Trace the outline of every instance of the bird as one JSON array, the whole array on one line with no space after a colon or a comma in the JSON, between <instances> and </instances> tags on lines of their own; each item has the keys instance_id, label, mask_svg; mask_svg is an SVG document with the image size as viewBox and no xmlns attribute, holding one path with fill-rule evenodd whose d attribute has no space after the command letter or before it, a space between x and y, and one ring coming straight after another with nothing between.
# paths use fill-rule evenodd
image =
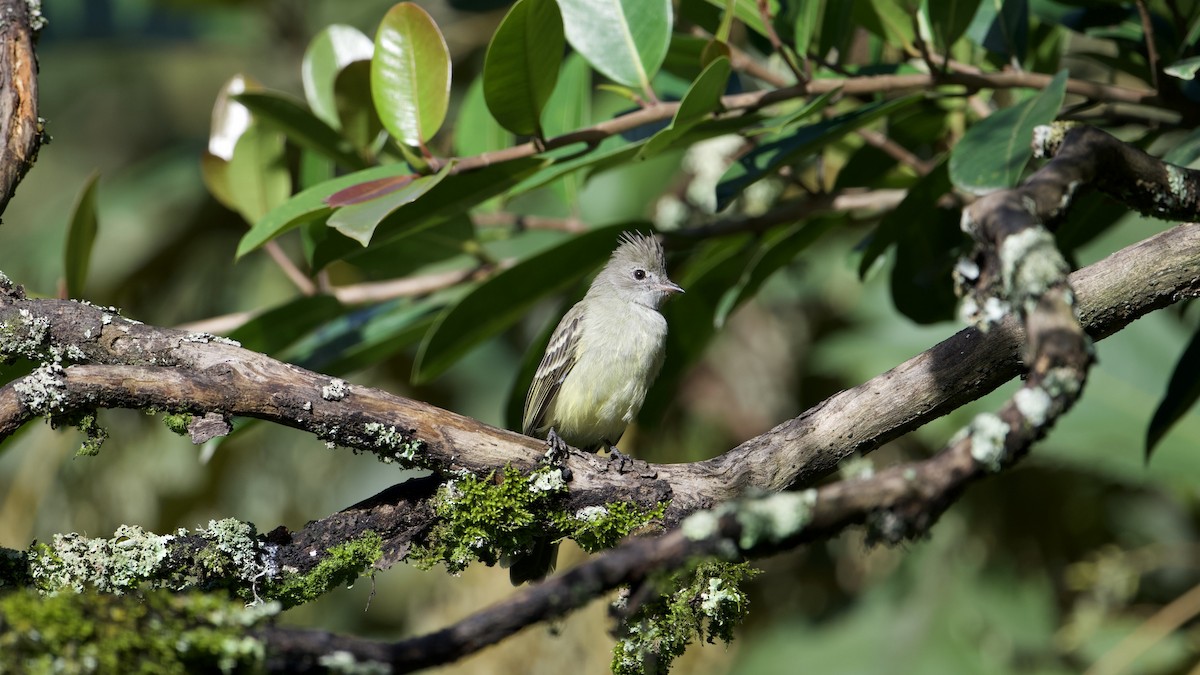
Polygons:
<instances>
[{"instance_id":1,"label":"bird","mask_svg":"<svg viewBox=\"0 0 1200 675\"><path fill-rule=\"evenodd\" d=\"M564 315L552 334L526 396L521 432L548 442L550 457L562 457L567 445L591 451L609 450L611 459L625 461L615 446L644 403L647 391L662 367L668 324L659 310L665 299L684 290L667 277L662 246L655 237L625 231L606 266L596 275L584 297ZM510 579L514 585L542 579L555 568L558 543L539 539L531 551L511 557L509 564Z\"/></svg>"}]
</instances>

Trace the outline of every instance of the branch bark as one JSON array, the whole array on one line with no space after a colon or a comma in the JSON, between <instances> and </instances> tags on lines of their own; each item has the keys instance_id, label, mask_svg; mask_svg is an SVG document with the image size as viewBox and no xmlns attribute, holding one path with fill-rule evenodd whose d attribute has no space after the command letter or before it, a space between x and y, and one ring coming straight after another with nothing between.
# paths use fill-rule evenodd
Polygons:
<instances>
[{"instance_id":1,"label":"branch bark","mask_svg":"<svg viewBox=\"0 0 1200 675\"><path fill-rule=\"evenodd\" d=\"M15 193L17 186L36 159L42 140L41 120L38 115L37 59L34 50L36 35L45 21L39 11L33 12L27 0L0 0L0 62L0 214L4 211Z\"/></svg>"}]
</instances>

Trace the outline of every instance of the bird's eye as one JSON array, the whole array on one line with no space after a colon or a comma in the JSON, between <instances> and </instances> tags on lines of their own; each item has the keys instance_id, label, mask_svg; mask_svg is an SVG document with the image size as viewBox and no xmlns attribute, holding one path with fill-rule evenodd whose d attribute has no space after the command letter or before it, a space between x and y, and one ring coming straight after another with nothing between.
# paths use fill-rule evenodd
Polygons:
<instances>
[{"instance_id":1,"label":"bird's eye","mask_svg":"<svg viewBox=\"0 0 1200 675\"><path fill-rule=\"evenodd\" d=\"M641 269L636 269L633 274L634 278L637 280L643 280L646 278L646 274L645 270Z\"/></svg>"}]
</instances>

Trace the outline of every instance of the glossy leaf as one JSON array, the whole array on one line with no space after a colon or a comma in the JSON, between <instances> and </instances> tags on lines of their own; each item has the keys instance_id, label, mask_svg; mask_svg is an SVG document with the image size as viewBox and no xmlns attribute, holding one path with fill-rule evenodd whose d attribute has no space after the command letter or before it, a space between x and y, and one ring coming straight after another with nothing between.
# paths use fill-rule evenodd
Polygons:
<instances>
[{"instance_id":1,"label":"glossy leaf","mask_svg":"<svg viewBox=\"0 0 1200 675\"><path fill-rule=\"evenodd\" d=\"M1067 71L1062 69L1043 91L1019 104L997 112L971 127L951 152L949 167L951 180L957 188L976 194L982 194L1014 186L1032 155L1031 140L1034 127L1050 123L1055 119L1064 99Z\"/></svg>"},{"instance_id":2,"label":"glossy leaf","mask_svg":"<svg viewBox=\"0 0 1200 675\"><path fill-rule=\"evenodd\" d=\"M672 21L672 0L558 0L567 40L596 70L615 82L651 93L650 82L662 64L669 46Z\"/></svg>"},{"instance_id":3,"label":"glossy leaf","mask_svg":"<svg viewBox=\"0 0 1200 675\"><path fill-rule=\"evenodd\" d=\"M377 199L406 187L421 176L417 174L406 174L398 176L390 176L360 183L341 190L329 196L324 202L329 206L335 208L353 205Z\"/></svg>"},{"instance_id":4,"label":"glossy leaf","mask_svg":"<svg viewBox=\"0 0 1200 675\"><path fill-rule=\"evenodd\" d=\"M911 95L891 100L867 105L845 114L809 125L769 136L761 141L757 148L743 157L726 171L716 189L718 209L723 209L746 188L766 176L774 173L780 167L818 150L824 145L879 118L894 112L921 99L921 95Z\"/></svg>"},{"instance_id":5,"label":"glossy leaf","mask_svg":"<svg viewBox=\"0 0 1200 675\"><path fill-rule=\"evenodd\" d=\"M1196 331L1176 364L1165 393L1158 405L1147 430L1145 446L1145 458L1148 462L1155 448L1176 422L1195 406L1200 397L1200 331Z\"/></svg>"},{"instance_id":6,"label":"glossy leaf","mask_svg":"<svg viewBox=\"0 0 1200 675\"><path fill-rule=\"evenodd\" d=\"M291 177L286 161L284 136L278 132L255 123L247 129L238 140L232 157L227 166L228 189L233 202L230 206L240 214L249 223L255 223L273 209L287 200L291 193Z\"/></svg>"},{"instance_id":7,"label":"glossy leaf","mask_svg":"<svg viewBox=\"0 0 1200 675\"><path fill-rule=\"evenodd\" d=\"M324 202L332 195L346 188L383 177L409 174L412 170L404 165L389 165L367 169L334 179L305 190L287 200L256 221L250 231L243 236L235 253L238 258L256 249L272 239L302 224L327 217L333 210Z\"/></svg>"},{"instance_id":8,"label":"glossy leaf","mask_svg":"<svg viewBox=\"0 0 1200 675\"><path fill-rule=\"evenodd\" d=\"M436 184L421 198L398 208L379 223L372 237L372 246L380 246L401 237L405 237L470 209L480 202L503 193L516 184L547 164L548 160L540 158L524 158L467 172L454 174ZM347 259L352 260L355 255L364 253L364 249L346 237L335 236L321 240L311 252L310 265L315 269L321 269L335 260Z\"/></svg>"},{"instance_id":9,"label":"glossy leaf","mask_svg":"<svg viewBox=\"0 0 1200 675\"><path fill-rule=\"evenodd\" d=\"M75 298L83 296L91 258L92 249L98 229L98 221L96 203L96 192L100 173L94 172L88 179L76 202L69 221L64 257L64 272L68 297Z\"/></svg>"},{"instance_id":10,"label":"glossy leaf","mask_svg":"<svg viewBox=\"0 0 1200 675\"><path fill-rule=\"evenodd\" d=\"M398 179L381 179L368 185L371 194L383 194L363 201L357 201L351 205L339 208L328 218L328 225L365 247L369 244L376 229L382 220L399 208L412 202L424 195L449 175L453 167L454 162L448 162L437 174L406 180L404 176ZM380 186L381 181L391 181L386 189ZM343 201L346 200L346 191L342 191Z\"/></svg>"},{"instance_id":11,"label":"glossy leaf","mask_svg":"<svg viewBox=\"0 0 1200 675\"><path fill-rule=\"evenodd\" d=\"M558 136L587 126L592 123L591 107L592 91L592 71L585 60L577 53L570 53L560 71L558 81L542 115L543 128L548 137ZM553 184L553 188L565 205L572 209L577 202L578 195L583 183L582 177L577 174L569 174Z\"/></svg>"},{"instance_id":12,"label":"glossy leaf","mask_svg":"<svg viewBox=\"0 0 1200 675\"><path fill-rule=\"evenodd\" d=\"M797 255L840 221L835 218L819 218L775 230L765 236L738 280L724 292L716 306L713 318L714 328L720 329L734 310L757 293L761 286L773 273L793 260Z\"/></svg>"},{"instance_id":13,"label":"glossy leaf","mask_svg":"<svg viewBox=\"0 0 1200 675\"><path fill-rule=\"evenodd\" d=\"M497 122L514 134L542 136L541 114L555 86L565 44L562 20L555 0L519 0L511 9L495 32L486 55L483 71L483 91L488 108Z\"/></svg>"},{"instance_id":14,"label":"glossy leaf","mask_svg":"<svg viewBox=\"0 0 1200 675\"><path fill-rule=\"evenodd\" d=\"M463 99L455 129L454 144L456 154L461 157L477 155L513 146L515 140L512 134L497 123L489 111L484 98L482 78L477 77L472 83Z\"/></svg>"},{"instance_id":15,"label":"glossy leaf","mask_svg":"<svg viewBox=\"0 0 1200 675\"><path fill-rule=\"evenodd\" d=\"M377 113L384 126L394 138L410 146L421 147L439 130L445 118L449 103L451 63L447 46L439 29L426 11L414 3L404 2L391 7L381 22L375 40L375 52L371 64L371 92Z\"/></svg>"},{"instance_id":16,"label":"glossy leaf","mask_svg":"<svg viewBox=\"0 0 1200 675\"><path fill-rule=\"evenodd\" d=\"M236 142L251 124L251 113L245 106L237 102L234 97L248 91L260 89L257 83L243 75L236 75L226 82L219 92L213 108L210 133L206 150L217 158L227 161L232 158Z\"/></svg>"},{"instance_id":17,"label":"glossy leaf","mask_svg":"<svg viewBox=\"0 0 1200 675\"><path fill-rule=\"evenodd\" d=\"M334 23L318 33L310 43L303 58L301 74L305 98L313 114L332 128L341 128L335 93L335 83L342 70L352 62L370 60L374 50L373 41L354 27Z\"/></svg>"},{"instance_id":18,"label":"glossy leaf","mask_svg":"<svg viewBox=\"0 0 1200 675\"><path fill-rule=\"evenodd\" d=\"M638 159L646 159L659 154L678 142L687 132L707 116L720 108L721 97L725 90L731 70L730 60L724 57L719 57L706 68L691 86L681 102L669 126L659 131L646 142L638 154Z\"/></svg>"},{"instance_id":19,"label":"glossy leaf","mask_svg":"<svg viewBox=\"0 0 1200 675\"><path fill-rule=\"evenodd\" d=\"M562 244L527 259L485 281L444 313L425 336L414 364L412 380L416 383L425 382L442 373L472 348L514 324L541 298L563 290L603 263L611 254L620 233L631 228L623 225L595 229L567 240Z\"/></svg>"},{"instance_id":20,"label":"glossy leaf","mask_svg":"<svg viewBox=\"0 0 1200 675\"><path fill-rule=\"evenodd\" d=\"M298 102L282 94L266 92L246 92L233 98L248 108L256 119L285 134L288 139L300 146L323 154L346 167L354 169L365 168L365 161L351 150L348 144L336 130L307 110Z\"/></svg>"}]
</instances>

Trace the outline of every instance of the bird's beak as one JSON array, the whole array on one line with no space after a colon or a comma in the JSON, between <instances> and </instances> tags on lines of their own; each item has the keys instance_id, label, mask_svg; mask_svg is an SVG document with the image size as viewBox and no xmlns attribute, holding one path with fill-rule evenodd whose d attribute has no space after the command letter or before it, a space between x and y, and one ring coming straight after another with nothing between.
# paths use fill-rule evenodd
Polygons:
<instances>
[{"instance_id":1,"label":"bird's beak","mask_svg":"<svg viewBox=\"0 0 1200 675\"><path fill-rule=\"evenodd\" d=\"M668 279L661 283L660 284L660 289L663 293L668 295L681 294L685 292L683 288Z\"/></svg>"}]
</instances>

